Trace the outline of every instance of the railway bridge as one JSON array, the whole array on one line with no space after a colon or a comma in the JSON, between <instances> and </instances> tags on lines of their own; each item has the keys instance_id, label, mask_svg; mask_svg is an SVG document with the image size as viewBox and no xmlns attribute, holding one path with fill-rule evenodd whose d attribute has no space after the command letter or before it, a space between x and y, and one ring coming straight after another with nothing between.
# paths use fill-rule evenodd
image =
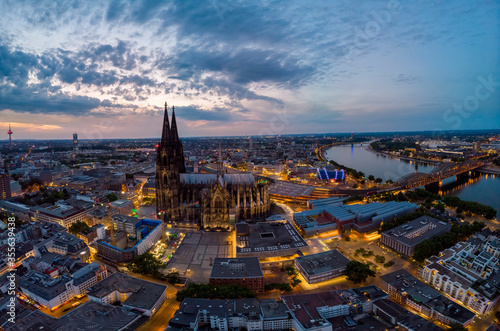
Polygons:
<instances>
[{"instance_id":1,"label":"railway bridge","mask_svg":"<svg viewBox=\"0 0 500 331\"><path fill-rule=\"evenodd\" d=\"M485 165L484 162L475 160L467 160L467 161L460 163L449 162L443 163L436 167L428 174L417 172L406 175L402 177L394 183L394 187L398 187L400 189L410 189L435 183L441 184L441 181L449 177L456 176L463 174L481 167Z\"/></svg>"}]
</instances>

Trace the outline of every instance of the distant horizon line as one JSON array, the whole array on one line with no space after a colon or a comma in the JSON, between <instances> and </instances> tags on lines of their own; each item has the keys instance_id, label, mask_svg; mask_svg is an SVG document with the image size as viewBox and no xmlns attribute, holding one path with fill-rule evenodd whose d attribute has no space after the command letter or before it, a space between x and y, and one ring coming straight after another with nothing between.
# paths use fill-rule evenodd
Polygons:
<instances>
[{"instance_id":1,"label":"distant horizon line","mask_svg":"<svg viewBox=\"0 0 500 331\"><path fill-rule=\"evenodd\" d=\"M300 136L333 135L348 136L352 134L364 135L365 134L395 134L402 133L406 134L415 133L439 133L464 132L489 131L493 133L497 132L500 133L500 129L465 129L463 130L420 130L404 131L406 130L398 131L384 131L342 132L335 133L331 132L325 133L294 133L267 135L238 135L204 136L192 136L180 137L181 139L202 138L220 138L249 137L265 137L288 136ZM161 140L161 137L139 138L140 137L122 138L104 138L98 139L80 138L79 136L78 141L109 140L128 140L132 139L147 140ZM50 141L54 140L57 141L74 140L72 138L31 138L13 139L13 141ZM8 143L10 139L0 140L0 142Z\"/></svg>"}]
</instances>

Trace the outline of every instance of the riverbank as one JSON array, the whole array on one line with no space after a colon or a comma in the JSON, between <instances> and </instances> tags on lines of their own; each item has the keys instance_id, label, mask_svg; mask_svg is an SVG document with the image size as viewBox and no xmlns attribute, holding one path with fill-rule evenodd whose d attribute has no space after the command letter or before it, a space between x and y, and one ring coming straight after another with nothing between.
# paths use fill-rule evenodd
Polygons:
<instances>
[{"instance_id":1,"label":"riverbank","mask_svg":"<svg viewBox=\"0 0 500 331\"><path fill-rule=\"evenodd\" d=\"M396 157L385 157L377 156L377 152L371 151L365 146L354 145L356 146L337 146L330 149L324 153L326 158L334 160L340 164L344 165L385 180L391 179L396 182L400 178L408 174L416 172L428 173L432 171L435 166L425 162L410 162L407 160L401 160ZM460 197L462 200L473 201L492 206L498 211L500 210L500 196L498 192L500 185L500 175L495 171L489 174L484 174L478 171L468 177L451 177L443 181L443 186L430 191L444 196L448 195ZM497 170L490 166L486 169L492 170ZM496 217L500 216L499 212Z\"/></svg>"},{"instance_id":2,"label":"riverbank","mask_svg":"<svg viewBox=\"0 0 500 331\"><path fill-rule=\"evenodd\" d=\"M492 166L491 167L487 166L483 166L485 167L479 168L475 171L477 171L484 174L499 175L500 175L500 168Z\"/></svg>"},{"instance_id":3,"label":"riverbank","mask_svg":"<svg viewBox=\"0 0 500 331\"><path fill-rule=\"evenodd\" d=\"M316 153L317 156L320 161L328 162L327 158L325 157L324 152L333 147L346 145L353 144L358 144L362 145L362 144L367 142L369 143L372 141L364 141L362 142L336 142L326 145L321 146L317 148Z\"/></svg>"},{"instance_id":4,"label":"riverbank","mask_svg":"<svg viewBox=\"0 0 500 331\"><path fill-rule=\"evenodd\" d=\"M412 161L424 164L428 164L439 165L444 162L440 161L418 158L396 155L386 152L382 152L375 150L369 145L367 149L366 150L373 153L378 154L385 155L394 158L404 160Z\"/></svg>"}]
</instances>

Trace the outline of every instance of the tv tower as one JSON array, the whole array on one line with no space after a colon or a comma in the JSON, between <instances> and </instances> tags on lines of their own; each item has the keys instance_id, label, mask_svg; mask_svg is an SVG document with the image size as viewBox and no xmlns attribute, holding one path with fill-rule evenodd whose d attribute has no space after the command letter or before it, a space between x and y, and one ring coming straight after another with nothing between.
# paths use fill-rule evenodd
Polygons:
<instances>
[{"instance_id":1,"label":"tv tower","mask_svg":"<svg viewBox=\"0 0 500 331\"><path fill-rule=\"evenodd\" d=\"M9 137L9 148L12 148L12 144L11 137L13 133L11 129L11 125L9 123L9 129L8 133Z\"/></svg>"}]
</instances>

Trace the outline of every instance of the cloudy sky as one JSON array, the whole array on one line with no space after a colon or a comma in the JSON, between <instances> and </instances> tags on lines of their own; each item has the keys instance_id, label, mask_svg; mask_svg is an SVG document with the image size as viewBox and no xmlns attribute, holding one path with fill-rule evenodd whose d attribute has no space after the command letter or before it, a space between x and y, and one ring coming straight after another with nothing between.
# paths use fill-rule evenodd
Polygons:
<instances>
[{"instance_id":1,"label":"cloudy sky","mask_svg":"<svg viewBox=\"0 0 500 331\"><path fill-rule=\"evenodd\" d=\"M181 136L205 136L412 130L491 129L500 127L500 1L389 0L242 1L234 0L124 1L1 0L0 6L0 127L3 132L12 123L15 138L68 139L76 131L82 139L144 137L160 136L164 101L176 107Z\"/></svg>"}]
</instances>

